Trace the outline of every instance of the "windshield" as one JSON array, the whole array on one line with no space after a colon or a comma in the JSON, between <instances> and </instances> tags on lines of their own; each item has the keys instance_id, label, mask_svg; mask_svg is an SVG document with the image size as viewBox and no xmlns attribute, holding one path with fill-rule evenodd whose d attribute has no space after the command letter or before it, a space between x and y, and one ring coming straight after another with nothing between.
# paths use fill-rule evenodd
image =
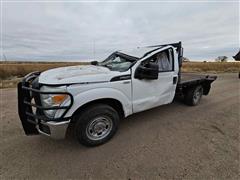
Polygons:
<instances>
[{"instance_id":1,"label":"windshield","mask_svg":"<svg viewBox=\"0 0 240 180\"><path fill-rule=\"evenodd\" d=\"M107 58L107 59L102 62L101 62L97 65L102 66L103 66L108 68L113 71L121 71L119 72L127 71L136 61L136 59L135 59L131 57L131 58L126 55L124 55L116 52L114 53Z\"/></svg>"}]
</instances>

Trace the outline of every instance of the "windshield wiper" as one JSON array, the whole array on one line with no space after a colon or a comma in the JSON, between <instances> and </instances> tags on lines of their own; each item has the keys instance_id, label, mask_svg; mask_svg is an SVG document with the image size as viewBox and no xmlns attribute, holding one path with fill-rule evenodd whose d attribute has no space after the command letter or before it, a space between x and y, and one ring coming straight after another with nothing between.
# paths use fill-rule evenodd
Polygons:
<instances>
[{"instance_id":1,"label":"windshield wiper","mask_svg":"<svg viewBox=\"0 0 240 180\"><path fill-rule=\"evenodd\" d=\"M106 64L99 64L97 65L105 67L111 70L111 68Z\"/></svg>"}]
</instances>

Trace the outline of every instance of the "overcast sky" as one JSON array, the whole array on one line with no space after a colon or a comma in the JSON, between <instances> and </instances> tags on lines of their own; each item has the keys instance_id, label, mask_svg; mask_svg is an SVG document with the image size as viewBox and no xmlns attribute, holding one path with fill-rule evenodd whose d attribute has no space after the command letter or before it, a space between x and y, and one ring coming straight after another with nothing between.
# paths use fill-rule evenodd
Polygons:
<instances>
[{"instance_id":1,"label":"overcast sky","mask_svg":"<svg viewBox=\"0 0 240 180\"><path fill-rule=\"evenodd\" d=\"M139 46L152 45L182 41L184 48L184 56L194 60L202 60L213 59L220 55L225 55L230 57L236 54L239 49L239 1L231 2L173 2L169 3L165 2L116 2L112 3L108 2L93 2L89 3L85 2L47 2L43 3L31 2L2 2L2 33L3 52L7 59L18 60L77 60L102 59L114 50L133 48Z\"/></svg>"}]
</instances>

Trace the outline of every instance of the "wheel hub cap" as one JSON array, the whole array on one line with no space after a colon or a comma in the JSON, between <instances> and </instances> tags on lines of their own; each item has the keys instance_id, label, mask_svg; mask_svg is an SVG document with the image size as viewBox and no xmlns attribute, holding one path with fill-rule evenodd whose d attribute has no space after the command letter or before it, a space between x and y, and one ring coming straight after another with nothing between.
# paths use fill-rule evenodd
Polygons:
<instances>
[{"instance_id":1,"label":"wheel hub cap","mask_svg":"<svg viewBox=\"0 0 240 180\"><path fill-rule=\"evenodd\" d=\"M97 117L91 121L87 127L86 132L87 137L92 140L100 140L104 138L111 132L112 126L112 120L110 118L106 117Z\"/></svg>"}]
</instances>

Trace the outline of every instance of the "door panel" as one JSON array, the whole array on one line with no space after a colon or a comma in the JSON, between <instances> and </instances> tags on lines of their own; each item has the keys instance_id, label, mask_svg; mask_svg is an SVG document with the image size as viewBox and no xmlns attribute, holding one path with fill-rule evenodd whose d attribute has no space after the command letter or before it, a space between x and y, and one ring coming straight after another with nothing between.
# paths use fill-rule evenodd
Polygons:
<instances>
[{"instance_id":1,"label":"door panel","mask_svg":"<svg viewBox=\"0 0 240 180\"><path fill-rule=\"evenodd\" d=\"M156 53L148 59L141 62L144 64L149 60L152 62L156 61L155 62L159 64L159 66L163 66L169 68L167 72L159 72L158 80L140 79L133 78L132 83L132 93L133 111L134 113L138 112L155 107L165 104L171 103L175 95L175 91L177 83L178 74L177 61L174 61L174 57L172 49L171 48L170 52L168 48L167 50L160 52ZM155 58L158 57L162 58L163 56L159 56L161 52L168 53L168 58L171 59L171 64L167 66L163 62L159 63L159 59ZM163 58L166 59L166 56ZM163 59L160 60L163 61ZM161 67L160 70L162 70ZM172 68L169 67L171 66Z\"/></svg>"},{"instance_id":2,"label":"door panel","mask_svg":"<svg viewBox=\"0 0 240 180\"><path fill-rule=\"evenodd\" d=\"M173 83L174 72L160 72L157 80L147 80L145 79L141 80L137 79L133 79L133 113L138 112L158 106L172 102L173 99L176 86Z\"/></svg>"}]
</instances>

